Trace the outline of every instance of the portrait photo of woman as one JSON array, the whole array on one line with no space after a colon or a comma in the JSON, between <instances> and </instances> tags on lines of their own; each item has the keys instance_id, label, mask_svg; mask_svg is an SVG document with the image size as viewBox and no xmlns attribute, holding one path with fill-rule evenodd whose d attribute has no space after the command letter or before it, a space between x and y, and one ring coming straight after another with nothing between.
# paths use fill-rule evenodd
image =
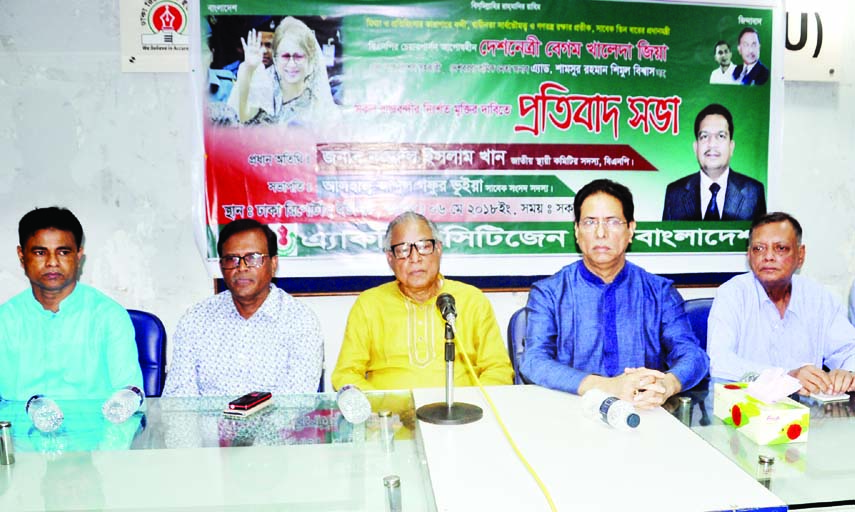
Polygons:
<instances>
[{"instance_id":1,"label":"portrait photo of woman","mask_svg":"<svg viewBox=\"0 0 855 512\"><path fill-rule=\"evenodd\" d=\"M263 124L308 125L326 122L336 111L323 53L314 32L304 22L289 16L282 19L276 27L272 42L273 64L268 67L263 66L265 49L262 43L262 34L253 27L241 41L244 59L238 66L236 83L227 102L237 113L240 124L251 125Z\"/></svg>"}]
</instances>

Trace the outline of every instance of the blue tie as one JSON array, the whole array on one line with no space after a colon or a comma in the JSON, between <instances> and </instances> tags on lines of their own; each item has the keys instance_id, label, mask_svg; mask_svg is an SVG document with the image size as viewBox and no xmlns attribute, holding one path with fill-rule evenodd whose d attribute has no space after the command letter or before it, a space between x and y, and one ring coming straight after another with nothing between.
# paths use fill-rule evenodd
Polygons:
<instances>
[{"instance_id":1,"label":"blue tie","mask_svg":"<svg viewBox=\"0 0 855 512\"><path fill-rule=\"evenodd\" d=\"M717 194L721 187L718 183L714 183L710 185L709 189L712 195L711 199L706 210L703 220L707 221L710 220L720 220L720 216L716 200Z\"/></svg>"}]
</instances>

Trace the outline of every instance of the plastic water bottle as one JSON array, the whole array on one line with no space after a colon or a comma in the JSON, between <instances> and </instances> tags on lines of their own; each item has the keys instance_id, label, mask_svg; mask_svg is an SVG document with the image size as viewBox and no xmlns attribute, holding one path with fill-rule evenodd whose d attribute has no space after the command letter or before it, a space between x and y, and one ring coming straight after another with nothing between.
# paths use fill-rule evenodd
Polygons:
<instances>
[{"instance_id":1,"label":"plastic water bottle","mask_svg":"<svg viewBox=\"0 0 855 512\"><path fill-rule=\"evenodd\" d=\"M140 389L134 386L126 386L113 393L105 402L102 407L103 416L112 423L117 424L122 423L132 416L140 407L144 400L144 396Z\"/></svg>"},{"instance_id":2,"label":"plastic water bottle","mask_svg":"<svg viewBox=\"0 0 855 512\"><path fill-rule=\"evenodd\" d=\"M613 427L622 430L630 430L637 427L640 422L640 418L632 404L626 401L610 395L604 391L599 389L590 389L582 396L583 404L583 409L587 416L599 419Z\"/></svg>"},{"instance_id":3,"label":"plastic water bottle","mask_svg":"<svg viewBox=\"0 0 855 512\"><path fill-rule=\"evenodd\" d=\"M40 394L32 396L27 402L26 407L26 411L32 421L35 428L42 432L50 433L57 430L62 424L64 416L60 408L55 401Z\"/></svg>"},{"instance_id":4,"label":"plastic water bottle","mask_svg":"<svg viewBox=\"0 0 855 512\"><path fill-rule=\"evenodd\" d=\"M359 388L353 385L345 385L337 392L337 404L340 411L347 421L353 424L360 424L366 421L371 414L371 406L367 398Z\"/></svg>"}]
</instances>

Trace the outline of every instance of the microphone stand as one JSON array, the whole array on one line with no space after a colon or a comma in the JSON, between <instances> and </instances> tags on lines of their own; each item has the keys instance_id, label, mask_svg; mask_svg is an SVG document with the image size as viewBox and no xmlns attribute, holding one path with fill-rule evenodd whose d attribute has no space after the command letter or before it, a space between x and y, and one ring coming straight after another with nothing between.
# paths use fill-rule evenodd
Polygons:
<instances>
[{"instance_id":1,"label":"microphone stand","mask_svg":"<svg viewBox=\"0 0 855 512\"><path fill-rule=\"evenodd\" d=\"M474 422L482 418L483 412L481 408L475 405L464 403L455 403L453 398L454 390L454 364L455 356L453 314L446 319L445 334L446 387L445 394L445 402L432 403L418 408L416 414L418 418L429 423L444 425L459 425Z\"/></svg>"}]
</instances>

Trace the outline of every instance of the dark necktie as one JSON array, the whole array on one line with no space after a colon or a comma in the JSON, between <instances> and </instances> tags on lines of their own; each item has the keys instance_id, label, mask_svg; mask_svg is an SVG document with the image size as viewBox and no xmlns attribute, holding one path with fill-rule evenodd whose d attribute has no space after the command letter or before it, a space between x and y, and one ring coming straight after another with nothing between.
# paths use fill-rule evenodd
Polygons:
<instances>
[{"instance_id":1,"label":"dark necktie","mask_svg":"<svg viewBox=\"0 0 855 512\"><path fill-rule=\"evenodd\" d=\"M706 210L703 220L707 221L710 220L720 220L720 214L718 209L716 200L717 194L721 187L718 183L714 183L710 185L709 189L712 195L711 199Z\"/></svg>"}]
</instances>

